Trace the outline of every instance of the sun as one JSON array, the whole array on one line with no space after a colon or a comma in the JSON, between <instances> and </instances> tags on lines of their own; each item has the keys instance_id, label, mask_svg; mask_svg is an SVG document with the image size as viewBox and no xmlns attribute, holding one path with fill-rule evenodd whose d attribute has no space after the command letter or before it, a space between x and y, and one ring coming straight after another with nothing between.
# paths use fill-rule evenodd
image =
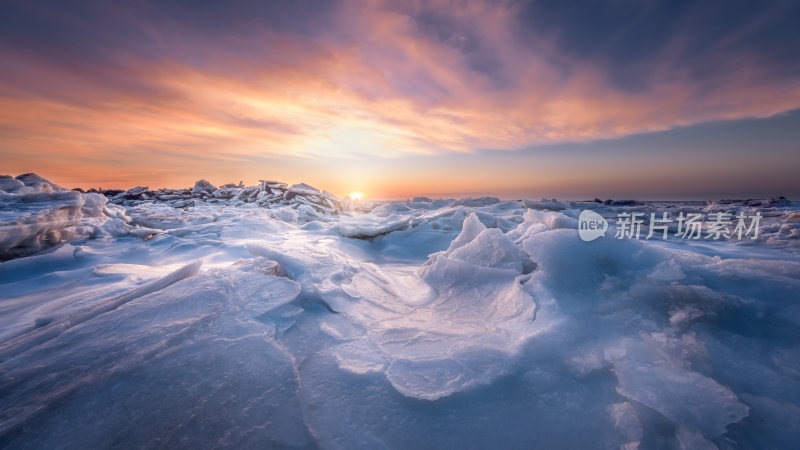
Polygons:
<instances>
[{"instance_id":1,"label":"sun","mask_svg":"<svg viewBox=\"0 0 800 450\"><path fill-rule=\"evenodd\" d=\"M359 201L362 199L363 195L361 192L353 192L349 194L349 196L350 198L355 201Z\"/></svg>"}]
</instances>

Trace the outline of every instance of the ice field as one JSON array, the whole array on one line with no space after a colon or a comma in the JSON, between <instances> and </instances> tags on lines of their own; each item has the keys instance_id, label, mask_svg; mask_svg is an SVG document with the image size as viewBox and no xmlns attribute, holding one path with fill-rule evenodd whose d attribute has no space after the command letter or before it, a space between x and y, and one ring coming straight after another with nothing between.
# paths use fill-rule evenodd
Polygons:
<instances>
[{"instance_id":1,"label":"ice field","mask_svg":"<svg viewBox=\"0 0 800 450\"><path fill-rule=\"evenodd\" d=\"M0 178L0 398L0 447L15 448L423 448L792 448L800 435L800 206L785 199L709 202L575 202L480 199L354 202L305 186L266 181L257 186L197 184L193 189L86 193L62 189L35 175ZM620 211L759 213L764 217L757 240L614 239L613 219ZM587 243L578 238L577 216L589 208L613 222L605 237Z\"/></svg>"}]
</instances>

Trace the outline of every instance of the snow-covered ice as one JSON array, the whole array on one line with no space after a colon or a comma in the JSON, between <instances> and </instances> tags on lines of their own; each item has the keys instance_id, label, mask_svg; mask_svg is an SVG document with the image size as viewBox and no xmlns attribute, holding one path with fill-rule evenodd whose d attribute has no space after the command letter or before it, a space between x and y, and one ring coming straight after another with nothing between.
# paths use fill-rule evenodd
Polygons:
<instances>
[{"instance_id":1,"label":"snow-covered ice","mask_svg":"<svg viewBox=\"0 0 800 450\"><path fill-rule=\"evenodd\" d=\"M60 188L35 175L0 178L0 250L5 261L0 264L0 446L9 448L208 447L261 448L792 448L800 436L800 214L797 205L785 199L713 202L615 202L503 201L492 198L371 203L344 200L309 186L268 181L249 187L234 183L219 188L201 180L192 189L79 192ZM577 216L587 208L611 219L618 211L758 211L765 217L761 236L755 241L617 240L610 235L587 243L577 237Z\"/></svg>"}]
</instances>

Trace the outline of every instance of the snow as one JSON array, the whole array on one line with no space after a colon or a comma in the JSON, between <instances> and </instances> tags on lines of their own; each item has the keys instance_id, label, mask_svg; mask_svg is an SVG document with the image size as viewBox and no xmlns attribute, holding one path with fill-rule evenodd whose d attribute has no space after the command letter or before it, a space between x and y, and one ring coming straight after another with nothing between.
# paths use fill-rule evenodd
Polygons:
<instances>
[{"instance_id":1,"label":"snow","mask_svg":"<svg viewBox=\"0 0 800 450\"><path fill-rule=\"evenodd\" d=\"M489 198L376 203L343 201L309 186L263 181L258 186L197 184L193 190L68 191L34 175L0 178L4 261L0 265L0 446L14 448L178 447L425 448L530 448L785 448L793 445L800 430L800 261L796 237L797 205L780 199L715 203L507 201ZM763 237L751 242L634 241L607 237L584 243L577 236L577 216L588 208L610 219L619 211L760 211L765 217Z\"/></svg>"}]
</instances>

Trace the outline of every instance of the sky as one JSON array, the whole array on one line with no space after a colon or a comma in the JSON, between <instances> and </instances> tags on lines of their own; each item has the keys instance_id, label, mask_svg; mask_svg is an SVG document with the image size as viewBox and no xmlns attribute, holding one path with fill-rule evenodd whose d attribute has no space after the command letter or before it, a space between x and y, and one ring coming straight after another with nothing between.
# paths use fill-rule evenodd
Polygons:
<instances>
[{"instance_id":1,"label":"sky","mask_svg":"<svg viewBox=\"0 0 800 450\"><path fill-rule=\"evenodd\" d=\"M340 195L358 191L373 199L494 195L502 197L701 199L777 196L800 197L800 4L795 1L753 1L607 0L572 2L557 0L509 1L178 1L0 1L0 174L35 172L66 187L187 187L202 177L216 184L264 179L304 182Z\"/></svg>"}]
</instances>

